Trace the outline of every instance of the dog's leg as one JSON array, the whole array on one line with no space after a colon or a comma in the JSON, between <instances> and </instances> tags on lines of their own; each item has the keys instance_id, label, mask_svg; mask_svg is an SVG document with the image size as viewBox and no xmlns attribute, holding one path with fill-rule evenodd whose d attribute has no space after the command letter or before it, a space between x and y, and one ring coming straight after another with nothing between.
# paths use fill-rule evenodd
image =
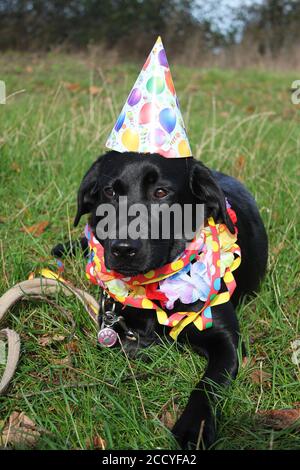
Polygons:
<instances>
[{"instance_id":1,"label":"dog's leg","mask_svg":"<svg viewBox=\"0 0 300 470\"><path fill-rule=\"evenodd\" d=\"M238 330L238 325L233 306L229 303L212 309L213 313L214 325L211 329L204 332L195 331L195 326L191 334L191 342L194 347L200 349L204 353L208 360L207 368L203 377L191 394L187 405L172 431L178 442L182 448L187 448L188 444L199 445L199 448L207 448L211 446L215 440L216 436L215 419L212 408L216 403L216 396L218 393L218 388L226 386L230 384L231 380L235 378L238 370L238 357L237 353L239 337ZM195 342L196 334L201 338L201 342Z\"/></svg>"},{"instance_id":2,"label":"dog's leg","mask_svg":"<svg viewBox=\"0 0 300 470\"><path fill-rule=\"evenodd\" d=\"M81 249L85 257L88 253L88 242L86 238L87 237L83 237L78 240L72 241L68 241L64 243L60 243L54 247L51 251L52 255L58 258L61 258L67 256L74 256L78 250L79 249Z\"/></svg>"}]
</instances>

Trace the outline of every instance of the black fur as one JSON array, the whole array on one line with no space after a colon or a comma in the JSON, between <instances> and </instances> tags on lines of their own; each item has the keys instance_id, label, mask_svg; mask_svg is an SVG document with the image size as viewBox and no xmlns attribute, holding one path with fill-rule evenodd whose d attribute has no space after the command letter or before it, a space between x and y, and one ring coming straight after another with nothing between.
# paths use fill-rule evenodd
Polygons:
<instances>
[{"instance_id":1,"label":"black fur","mask_svg":"<svg viewBox=\"0 0 300 470\"><path fill-rule=\"evenodd\" d=\"M225 222L231 232L235 231L226 210L225 195L238 216L238 240L242 254L242 264L235 273L237 288L230 302L212 308L213 327L200 333L192 323L185 328L178 338L179 343L188 342L193 349L206 357L209 362L204 375L192 393L185 409L174 427L173 432L180 445L185 449L188 445L197 443L202 421L204 422L202 446L206 448L212 445L216 438L215 419L212 410L212 406L216 400L215 387L228 385L236 376L238 369L238 361L237 352L239 340L239 327L235 309L242 297L257 290L266 270L268 251L267 236L255 200L240 182L229 176L210 170L201 163L191 158L170 160L157 155L109 152L97 160L83 178L78 194L78 210L74 224L78 224L83 214L89 214L89 222L94 232L99 219L95 213L99 203L111 201L118 209L117 197L108 198L102 189L112 186L117 194L128 195L128 205L138 202L148 205L157 202L153 196L155 188L167 188L169 192L162 202L185 204L204 203L206 217L212 215L216 221ZM100 241L104 245L106 266L123 273L132 275L154 269L171 261L183 251L186 240L176 240L171 235L169 240L142 240L136 254L131 259L127 256L114 256L111 240ZM138 344L123 338L124 346L129 354L134 355L138 347L145 347L158 342L160 337L167 335L169 329L158 324L155 312L127 307L121 310L128 326L140 334ZM174 308L170 313L181 310L195 310L201 307L201 302L191 305L184 305L177 301ZM74 251L74 246L66 245L59 245L52 251L56 255ZM86 246L86 242L83 238L81 245ZM124 241L130 246L131 240Z\"/></svg>"}]
</instances>

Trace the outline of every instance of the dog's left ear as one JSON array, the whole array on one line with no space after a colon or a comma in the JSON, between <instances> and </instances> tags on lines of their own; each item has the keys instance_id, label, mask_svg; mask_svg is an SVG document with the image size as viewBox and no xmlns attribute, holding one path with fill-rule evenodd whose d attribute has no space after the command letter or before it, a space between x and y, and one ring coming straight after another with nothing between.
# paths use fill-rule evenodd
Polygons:
<instances>
[{"instance_id":1,"label":"dog's left ear","mask_svg":"<svg viewBox=\"0 0 300 470\"><path fill-rule=\"evenodd\" d=\"M92 209L96 202L96 197L99 191L99 183L100 169L101 157L93 164L85 175L82 181L78 192L77 201L77 213L75 217L74 224L75 228L79 222L82 215L89 213Z\"/></svg>"},{"instance_id":2,"label":"dog's left ear","mask_svg":"<svg viewBox=\"0 0 300 470\"><path fill-rule=\"evenodd\" d=\"M190 170L190 187L193 194L202 203L206 205L207 216L212 216L216 222L222 222L226 224L231 233L235 233L234 226L228 214L226 207L225 195L209 169L200 162L194 161Z\"/></svg>"}]
</instances>

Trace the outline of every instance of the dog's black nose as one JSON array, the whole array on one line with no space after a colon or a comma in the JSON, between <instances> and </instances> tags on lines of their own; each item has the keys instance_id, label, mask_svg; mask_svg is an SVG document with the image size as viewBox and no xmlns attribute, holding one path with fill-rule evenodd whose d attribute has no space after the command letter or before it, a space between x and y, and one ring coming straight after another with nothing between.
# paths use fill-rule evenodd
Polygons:
<instances>
[{"instance_id":1,"label":"dog's black nose","mask_svg":"<svg viewBox=\"0 0 300 470\"><path fill-rule=\"evenodd\" d=\"M111 244L111 250L112 254L116 257L123 258L133 258L137 253L141 247L141 241L139 240L114 240Z\"/></svg>"}]
</instances>

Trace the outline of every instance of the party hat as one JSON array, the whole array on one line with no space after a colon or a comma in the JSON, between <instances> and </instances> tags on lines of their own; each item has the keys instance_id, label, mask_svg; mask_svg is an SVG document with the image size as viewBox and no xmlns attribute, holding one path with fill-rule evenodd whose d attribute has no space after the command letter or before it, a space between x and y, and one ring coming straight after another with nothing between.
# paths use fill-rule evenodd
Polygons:
<instances>
[{"instance_id":1,"label":"party hat","mask_svg":"<svg viewBox=\"0 0 300 470\"><path fill-rule=\"evenodd\" d=\"M133 87L110 135L106 143L108 148L121 152L131 151L145 153L158 153L167 158L188 157L192 155L174 86L165 51L160 36L156 42L145 63Z\"/></svg>"}]
</instances>

